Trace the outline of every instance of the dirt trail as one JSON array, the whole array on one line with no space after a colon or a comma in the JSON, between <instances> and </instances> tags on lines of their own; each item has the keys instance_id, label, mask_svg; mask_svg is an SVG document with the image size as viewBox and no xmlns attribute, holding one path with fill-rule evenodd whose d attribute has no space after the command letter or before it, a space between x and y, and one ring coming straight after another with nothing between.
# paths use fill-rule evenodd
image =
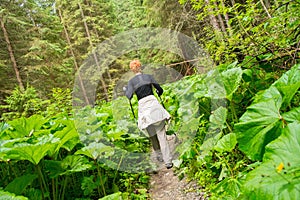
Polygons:
<instances>
[{"instance_id":1,"label":"dirt trail","mask_svg":"<svg viewBox=\"0 0 300 200\"><path fill-rule=\"evenodd\" d=\"M169 169L161 169L157 174L153 174L151 178L150 187L150 191L149 189L150 195L152 200L204 200L204 194L199 192L199 188L195 182L189 182L185 179L179 180L179 179L174 173L172 169L168 170Z\"/></svg>"},{"instance_id":2,"label":"dirt trail","mask_svg":"<svg viewBox=\"0 0 300 200\"><path fill-rule=\"evenodd\" d=\"M160 170L155 173L152 173L150 181L150 188L149 192L152 200L205 200L204 193L199 192L199 186L193 181L189 181L185 178L179 180L178 176L175 174L173 169L166 169L165 167L161 167ZM176 138L170 136L169 141L172 150L174 150L176 145Z\"/></svg>"}]
</instances>

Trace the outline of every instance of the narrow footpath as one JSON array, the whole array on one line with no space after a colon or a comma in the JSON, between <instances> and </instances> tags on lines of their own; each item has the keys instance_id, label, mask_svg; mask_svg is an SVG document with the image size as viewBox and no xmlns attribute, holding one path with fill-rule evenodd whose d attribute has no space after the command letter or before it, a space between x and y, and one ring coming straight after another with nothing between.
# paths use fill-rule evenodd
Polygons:
<instances>
[{"instance_id":1,"label":"narrow footpath","mask_svg":"<svg viewBox=\"0 0 300 200\"><path fill-rule=\"evenodd\" d=\"M204 193L200 192L200 188L195 181L189 181L185 177L181 181L175 173L173 169L167 169L163 166L161 169L151 175L150 184L150 188L149 192L150 194L151 200L207 200L209 199L204 197ZM176 140L174 137L170 137L169 142L171 149L174 150L176 145Z\"/></svg>"},{"instance_id":2,"label":"narrow footpath","mask_svg":"<svg viewBox=\"0 0 300 200\"><path fill-rule=\"evenodd\" d=\"M196 183L192 181L190 182L185 179L179 180L179 179L174 173L172 169L170 170L164 168L164 169L159 170L157 174L153 174L151 177L150 184L150 188L149 193L150 191L151 200L205 200L208 198L204 198L204 194L199 192L199 188Z\"/></svg>"}]
</instances>

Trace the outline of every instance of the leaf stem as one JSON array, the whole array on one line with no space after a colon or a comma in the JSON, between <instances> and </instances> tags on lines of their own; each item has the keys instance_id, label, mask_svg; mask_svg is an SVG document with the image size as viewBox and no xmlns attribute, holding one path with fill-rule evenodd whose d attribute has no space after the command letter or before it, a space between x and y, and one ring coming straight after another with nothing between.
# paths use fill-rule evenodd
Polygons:
<instances>
[{"instance_id":1,"label":"leaf stem","mask_svg":"<svg viewBox=\"0 0 300 200\"><path fill-rule=\"evenodd\" d=\"M14 167L11 163L12 162L8 161L6 162L8 163L10 168L11 168L11 170L13 173L15 177L19 177L18 176Z\"/></svg>"},{"instance_id":2,"label":"leaf stem","mask_svg":"<svg viewBox=\"0 0 300 200\"><path fill-rule=\"evenodd\" d=\"M238 118L233 104L234 104L232 100L230 103L231 112L233 117L233 121L236 122L238 122Z\"/></svg>"},{"instance_id":3,"label":"leaf stem","mask_svg":"<svg viewBox=\"0 0 300 200\"><path fill-rule=\"evenodd\" d=\"M95 162L97 169L98 175L100 179L100 182L104 196L106 196L105 188L103 183L102 176L98 163L97 163L95 159L94 163Z\"/></svg>"},{"instance_id":4,"label":"leaf stem","mask_svg":"<svg viewBox=\"0 0 300 200\"><path fill-rule=\"evenodd\" d=\"M53 200L54 200L58 199L56 197L55 182L56 182L54 178L51 179L52 184L52 188Z\"/></svg>"},{"instance_id":5,"label":"leaf stem","mask_svg":"<svg viewBox=\"0 0 300 200\"><path fill-rule=\"evenodd\" d=\"M62 192L60 200L64 200L65 194L65 192L67 184L69 178L67 175L66 178L65 178Z\"/></svg>"},{"instance_id":6,"label":"leaf stem","mask_svg":"<svg viewBox=\"0 0 300 200\"><path fill-rule=\"evenodd\" d=\"M115 180L119 169L123 159L124 155L123 153L120 159L120 161L116 170L113 181L113 184L115 184Z\"/></svg>"},{"instance_id":7,"label":"leaf stem","mask_svg":"<svg viewBox=\"0 0 300 200\"><path fill-rule=\"evenodd\" d=\"M37 173L38 173L38 177L41 190L42 194L42 199L44 200L45 198L45 193L43 185L43 176L40 169L39 165L35 165Z\"/></svg>"},{"instance_id":8,"label":"leaf stem","mask_svg":"<svg viewBox=\"0 0 300 200\"><path fill-rule=\"evenodd\" d=\"M226 159L224 159L216 153L216 155L220 160L224 162L230 172L231 179L232 178L234 178L234 175L232 170L229 164Z\"/></svg>"}]
</instances>

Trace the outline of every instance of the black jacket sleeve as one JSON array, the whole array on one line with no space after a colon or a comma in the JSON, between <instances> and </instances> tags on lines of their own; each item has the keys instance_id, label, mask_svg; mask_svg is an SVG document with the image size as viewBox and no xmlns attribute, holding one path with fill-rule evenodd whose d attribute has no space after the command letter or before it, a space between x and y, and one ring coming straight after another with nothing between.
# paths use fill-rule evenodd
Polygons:
<instances>
[{"instance_id":1,"label":"black jacket sleeve","mask_svg":"<svg viewBox=\"0 0 300 200\"><path fill-rule=\"evenodd\" d=\"M129 99L131 99L133 96L134 91L135 93L132 81L129 81L127 87L126 86L125 96Z\"/></svg>"},{"instance_id":2,"label":"black jacket sleeve","mask_svg":"<svg viewBox=\"0 0 300 200\"><path fill-rule=\"evenodd\" d=\"M152 84L155 88L158 95L161 96L163 94L163 90L160 85L156 82L154 78L151 76L152 82Z\"/></svg>"},{"instance_id":3,"label":"black jacket sleeve","mask_svg":"<svg viewBox=\"0 0 300 200\"><path fill-rule=\"evenodd\" d=\"M163 90L159 84L157 83L153 83L153 85L156 89L156 91L159 97L160 96L163 94Z\"/></svg>"}]
</instances>

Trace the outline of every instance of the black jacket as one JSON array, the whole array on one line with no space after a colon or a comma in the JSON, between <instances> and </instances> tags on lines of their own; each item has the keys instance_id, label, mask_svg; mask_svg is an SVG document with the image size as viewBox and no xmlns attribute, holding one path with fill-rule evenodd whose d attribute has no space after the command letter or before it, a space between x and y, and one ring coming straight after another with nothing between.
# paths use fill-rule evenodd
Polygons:
<instances>
[{"instance_id":1,"label":"black jacket","mask_svg":"<svg viewBox=\"0 0 300 200\"><path fill-rule=\"evenodd\" d=\"M151 75L147 74L139 74L135 76L128 82L128 84L125 94L128 99L131 99L134 93L136 93L138 100L139 100L149 95L153 95L152 86L153 85L156 89L157 92L159 96L163 93L163 89L160 86Z\"/></svg>"}]
</instances>

